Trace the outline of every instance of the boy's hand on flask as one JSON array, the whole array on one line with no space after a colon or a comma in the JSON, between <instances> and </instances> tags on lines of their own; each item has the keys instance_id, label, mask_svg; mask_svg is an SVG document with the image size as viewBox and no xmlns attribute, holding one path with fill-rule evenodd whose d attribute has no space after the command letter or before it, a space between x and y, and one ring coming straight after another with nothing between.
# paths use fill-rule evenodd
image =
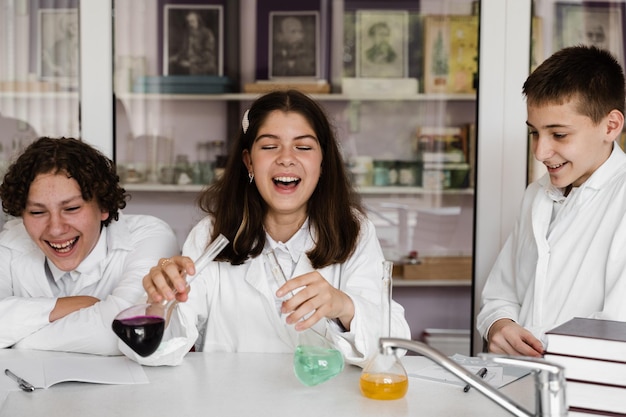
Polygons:
<instances>
[{"instance_id":1,"label":"boy's hand on flask","mask_svg":"<svg viewBox=\"0 0 626 417\"><path fill-rule=\"evenodd\" d=\"M164 258L159 261L158 265L151 268L149 272L143 279L143 286L148 296L149 302L159 302L163 300L170 300L175 299L180 302L184 302L188 299L189 287L186 280L187 275L191 276L195 274L195 266L193 260L186 256L175 256L170 258Z\"/></svg>"},{"instance_id":2,"label":"boy's hand on flask","mask_svg":"<svg viewBox=\"0 0 626 417\"><path fill-rule=\"evenodd\" d=\"M350 324L354 316L354 305L350 297L340 290L334 287L317 272L313 271L299 276L289 280L277 290L276 295L281 298L292 292L294 296L283 302L281 312L288 315L285 320L289 324L295 324L295 329L299 331L307 329L325 317L331 319L339 319L346 330L350 330ZM307 318L300 321L303 317Z\"/></svg>"},{"instance_id":3,"label":"boy's hand on flask","mask_svg":"<svg viewBox=\"0 0 626 417\"><path fill-rule=\"evenodd\" d=\"M529 331L512 320L508 319L500 319L493 323L489 331L488 340L488 349L491 353L511 355L518 355L534 357L541 357L543 354L543 344Z\"/></svg>"}]
</instances>

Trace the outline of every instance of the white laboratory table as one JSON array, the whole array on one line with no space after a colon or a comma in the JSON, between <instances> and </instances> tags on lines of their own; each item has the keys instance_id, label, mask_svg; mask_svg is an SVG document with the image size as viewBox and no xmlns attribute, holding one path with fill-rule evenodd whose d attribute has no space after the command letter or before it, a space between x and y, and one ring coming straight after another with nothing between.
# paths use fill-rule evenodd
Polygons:
<instances>
[{"instance_id":1,"label":"white laboratory table","mask_svg":"<svg viewBox=\"0 0 626 417\"><path fill-rule=\"evenodd\" d=\"M109 385L69 382L57 384L47 389L39 389L34 392L10 391L0 410L0 417L37 416L54 417L195 417L199 416L242 417L248 416L349 417L385 416L470 417L506 416L511 415L475 390L466 393L458 386L410 378L408 392L403 399L388 401L372 400L361 395L359 388L360 368L348 365L340 375L322 384L312 387L303 386L294 376L291 364L292 354L210 353L189 353L181 365L174 367L144 367L150 383L131 385ZM527 376L500 389L524 407L534 412L533 378ZM409 371L433 364L427 358L415 356L408 356L402 359ZM11 349L0 349L3 360L8 355L46 355L55 353L36 351L15 351Z\"/></svg>"}]
</instances>

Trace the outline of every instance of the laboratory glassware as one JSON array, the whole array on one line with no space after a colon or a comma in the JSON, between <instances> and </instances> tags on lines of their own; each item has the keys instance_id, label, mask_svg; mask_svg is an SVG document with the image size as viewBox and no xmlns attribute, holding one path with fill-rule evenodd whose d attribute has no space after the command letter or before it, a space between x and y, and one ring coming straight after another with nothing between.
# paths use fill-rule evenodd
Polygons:
<instances>
[{"instance_id":1,"label":"laboratory glassware","mask_svg":"<svg viewBox=\"0 0 626 417\"><path fill-rule=\"evenodd\" d=\"M386 400L398 399L404 397L408 389L408 377L405 369L397 355L397 350L393 350L385 353L377 353L368 363L362 371L360 378L360 389L363 395L371 399ZM390 337L391 326L392 278L393 262L385 260L383 263L383 274L382 281L383 287L381 303L381 337Z\"/></svg>"},{"instance_id":2,"label":"laboratory glassware","mask_svg":"<svg viewBox=\"0 0 626 417\"><path fill-rule=\"evenodd\" d=\"M141 356L145 357L150 355L156 351L160 344L170 316L178 302L174 299L170 301L164 300L160 302L145 303L129 307L117 314L112 323L112 328L116 335L135 352ZM208 266L229 242L227 238L220 234L195 261L195 274L188 279L187 285L190 285L193 280L204 268Z\"/></svg>"},{"instance_id":3,"label":"laboratory glassware","mask_svg":"<svg viewBox=\"0 0 626 417\"><path fill-rule=\"evenodd\" d=\"M333 347L331 341L312 327L298 333L298 343L294 352L293 363L294 372L299 381L305 385L312 386L320 384L331 379L340 373L344 367L344 363L343 354ZM277 285L280 287L287 281L283 271L279 264L273 251L267 251L265 255ZM287 299L291 298L295 294L291 292Z\"/></svg>"}]
</instances>

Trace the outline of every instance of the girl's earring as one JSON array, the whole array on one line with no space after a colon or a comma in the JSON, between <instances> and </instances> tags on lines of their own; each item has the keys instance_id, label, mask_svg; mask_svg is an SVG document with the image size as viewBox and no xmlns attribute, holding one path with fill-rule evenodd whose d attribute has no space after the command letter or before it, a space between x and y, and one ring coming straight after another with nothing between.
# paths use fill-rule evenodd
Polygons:
<instances>
[{"instance_id":1,"label":"girl's earring","mask_svg":"<svg viewBox=\"0 0 626 417\"><path fill-rule=\"evenodd\" d=\"M249 177L249 183L251 184L254 178L254 174L251 172L250 171L248 175Z\"/></svg>"}]
</instances>

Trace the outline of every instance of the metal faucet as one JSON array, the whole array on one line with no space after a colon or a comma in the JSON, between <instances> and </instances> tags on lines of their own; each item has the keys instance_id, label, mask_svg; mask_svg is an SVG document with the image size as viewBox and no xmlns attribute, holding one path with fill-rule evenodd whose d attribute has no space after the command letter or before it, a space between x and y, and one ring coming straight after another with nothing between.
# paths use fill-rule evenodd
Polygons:
<instances>
[{"instance_id":1,"label":"metal faucet","mask_svg":"<svg viewBox=\"0 0 626 417\"><path fill-rule=\"evenodd\" d=\"M479 354L480 357L499 364L517 366L530 369L534 375L535 381L535 410L534 414L523 408L501 392L454 361L439 351L421 342L406 339L394 338L380 338L379 345L381 354L393 354L395 349L405 349L423 355L444 368L515 416L522 417L567 417L567 408L565 396L565 379L563 367L541 359L526 357L512 357L487 354Z\"/></svg>"}]
</instances>

